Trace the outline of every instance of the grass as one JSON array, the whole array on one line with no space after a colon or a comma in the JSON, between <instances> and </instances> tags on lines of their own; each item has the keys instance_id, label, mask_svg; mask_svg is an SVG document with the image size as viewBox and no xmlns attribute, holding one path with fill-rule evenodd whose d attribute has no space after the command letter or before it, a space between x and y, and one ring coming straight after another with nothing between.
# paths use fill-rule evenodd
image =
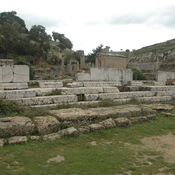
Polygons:
<instances>
[{"instance_id":1,"label":"grass","mask_svg":"<svg viewBox=\"0 0 175 175\"><path fill-rule=\"evenodd\" d=\"M121 173L132 172L133 175L142 174L155 174L159 172L158 169L164 167L169 167L164 171L167 173L175 173L175 164L172 164L165 162L160 152L156 152L142 147L141 139L149 136L166 134L169 132L175 132L175 118L166 118L161 116L161 113L158 113L158 117L156 120L140 124L136 124L126 128L121 128L117 127L112 129L104 130L87 134L83 134L78 137L72 137L62 138L52 141L46 141L30 142L26 144L12 146L8 145L3 148L0 148L0 175L21 175L25 174L32 175L113 175ZM65 160L59 163L52 162L47 164L47 160L58 155L64 156ZM95 140L98 145L94 146L89 143ZM145 156L150 157L146 160L143 160Z\"/></svg>"}]
</instances>

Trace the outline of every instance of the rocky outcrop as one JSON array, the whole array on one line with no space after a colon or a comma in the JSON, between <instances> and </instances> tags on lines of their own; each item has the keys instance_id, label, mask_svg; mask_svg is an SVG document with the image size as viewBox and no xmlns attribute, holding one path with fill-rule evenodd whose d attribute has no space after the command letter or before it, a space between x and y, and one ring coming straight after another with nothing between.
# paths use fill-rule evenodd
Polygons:
<instances>
[{"instance_id":1,"label":"rocky outcrop","mask_svg":"<svg viewBox=\"0 0 175 175\"><path fill-rule=\"evenodd\" d=\"M50 116L36 116L38 117L34 117L34 119L33 119L37 130L39 134L43 135L44 134L55 132L59 131L61 127L61 125L59 121L54 117Z\"/></svg>"},{"instance_id":2,"label":"rocky outcrop","mask_svg":"<svg viewBox=\"0 0 175 175\"><path fill-rule=\"evenodd\" d=\"M2 138L14 136L28 135L32 135L35 131L35 126L30 118L26 117L18 116L14 117L9 117L1 118L0 121L0 137Z\"/></svg>"}]
</instances>

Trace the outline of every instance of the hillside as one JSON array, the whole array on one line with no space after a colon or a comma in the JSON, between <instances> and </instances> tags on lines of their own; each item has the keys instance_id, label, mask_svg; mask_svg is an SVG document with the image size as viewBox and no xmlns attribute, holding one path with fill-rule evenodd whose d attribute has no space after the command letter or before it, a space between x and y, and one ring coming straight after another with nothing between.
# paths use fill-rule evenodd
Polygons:
<instances>
[{"instance_id":1,"label":"hillside","mask_svg":"<svg viewBox=\"0 0 175 175\"><path fill-rule=\"evenodd\" d=\"M130 54L128 61L128 68L135 68L140 70L146 74L152 77L153 80L155 77L155 73L160 70L163 71L175 71L175 39L173 39L160 43L159 43L141 48L142 49L135 50L131 53Z\"/></svg>"}]
</instances>

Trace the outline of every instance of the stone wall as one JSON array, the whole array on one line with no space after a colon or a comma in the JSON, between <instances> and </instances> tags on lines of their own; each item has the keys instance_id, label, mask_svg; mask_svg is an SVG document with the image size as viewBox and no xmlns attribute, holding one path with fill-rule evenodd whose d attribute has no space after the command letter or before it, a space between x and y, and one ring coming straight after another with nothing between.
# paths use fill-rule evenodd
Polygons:
<instances>
[{"instance_id":1,"label":"stone wall","mask_svg":"<svg viewBox=\"0 0 175 175\"><path fill-rule=\"evenodd\" d=\"M2 65L4 66L0 66L0 83L17 83L28 82L29 80L29 67L26 65Z\"/></svg>"},{"instance_id":2,"label":"stone wall","mask_svg":"<svg viewBox=\"0 0 175 175\"><path fill-rule=\"evenodd\" d=\"M162 71L158 71L157 74L157 81L160 82L166 82L168 80L174 80L175 78L175 72L168 72Z\"/></svg>"},{"instance_id":3,"label":"stone wall","mask_svg":"<svg viewBox=\"0 0 175 175\"><path fill-rule=\"evenodd\" d=\"M90 70L90 74L86 73L85 74L81 73L76 74L76 80L79 81L114 81L118 82L123 81L125 82L134 80L133 79L133 74L131 69L125 69L109 68L91 68Z\"/></svg>"}]
</instances>

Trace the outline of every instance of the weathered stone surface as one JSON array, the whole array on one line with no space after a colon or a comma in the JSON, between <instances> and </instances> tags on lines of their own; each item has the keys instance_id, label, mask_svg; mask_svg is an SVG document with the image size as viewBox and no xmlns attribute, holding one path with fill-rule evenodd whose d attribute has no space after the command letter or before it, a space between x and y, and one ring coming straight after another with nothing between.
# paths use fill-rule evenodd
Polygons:
<instances>
[{"instance_id":1,"label":"weathered stone surface","mask_svg":"<svg viewBox=\"0 0 175 175\"><path fill-rule=\"evenodd\" d=\"M73 102L77 102L77 96L75 95L57 95L53 96L42 96L38 97L26 98L22 98L16 99L14 100L24 105L30 106L35 105L39 105L54 104L65 104Z\"/></svg>"},{"instance_id":2,"label":"weathered stone surface","mask_svg":"<svg viewBox=\"0 0 175 175\"><path fill-rule=\"evenodd\" d=\"M53 140L57 139L61 137L59 133L51 133L53 134L48 134L43 136L43 140Z\"/></svg>"},{"instance_id":3,"label":"weathered stone surface","mask_svg":"<svg viewBox=\"0 0 175 175\"><path fill-rule=\"evenodd\" d=\"M99 97L98 94L85 94L85 100L88 101L96 101L98 98Z\"/></svg>"},{"instance_id":4,"label":"weathered stone surface","mask_svg":"<svg viewBox=\"0 0 175 175\"><path fill-rule=\"evenodd\" d=\"M0 121L0 137L2 138L14 136L29 135L31 135L35 130L35 126L32 122L31 119L30 119L26 117L17 116L15 117L11 117L1 118Z\"/></svg>"},{"instance_id":5,"label":"weathered stone surface","mask_svg":"<svg viewBox=\"0 0 175 175\"><path fill-rule=\"evenodd\" d=\"M43 134L54 132L55 132L59 131L61 127L60 123L55 117L49 116L36 116L38 117L34 117L34 119L33 119L35 123L36 128L38 132L38 133L42 135Z\"/></svg>"},{"instance_id":6,"label":"weathered stone surface","mask_svg":"<svg viewBox=\"0 0 175 175\"><path fill-rule=\"evenodd\" d=\"M90 74L88 73L78 73L76 74L75 75L76 81L89 81L90 79Z\"/></svg>"},{"instance_id":7,"label":"weathered stone surface","mask_svg":"<svg viewBox=\"0 0 175 175\"><path fill-rule=\"evenodd\" d=\"M83 127L78 128L79 133L83 133L83 134L91 132L90 131L90 127L86 126L81 126Z\"/></svg>"},{"instance_id":8,"label":"weathered stone surface","mask_svg":"<svg viewBox=\"0 0 175 175\"><path fill-rule=\"evenodd\" d=\"M0 66L0 82L1 84L3 80L2 73L2 66Z\"/></svg>"},{"instance_id":9,"label":"weathered stone surface","mask_svg":"<svg viewBox=\"0 0 175 175\"><path fill-rule=\"evenodd\" d=\"M30 139L33 141L37 141L41 139L41 136L30 136Z\"/></svg>"},{"instance_id":10,"label":"weathered stone surface","mask_svg":"<svg viewBox=\"0 0 175 175\"><path fill-rule=\"evenodd\" d=\"M152 120L156 119L156 115L155 114L151 114L146 116L148 120Z\"/></svg>"},{"instance_id":11,"label":"weathered stone surface","mask_svg":"<svg viewBox=\"0 0 175 175\"><path fill-rule=\"evenodd\" d=\"M67 87L70 88L78 88L79 87L78 83L74 82L73 83L69 83L65 86Z\"/></svg>"},{"instance_id":12,"label":"weathered stone surface","mask_svg":"<svg viewBox=\"0 0 175 175\"><path fill-rule=\"evenodd\" d=\"M64 129L59 131L59 133L60 133L64 136L77 136L79 133L77 129L73 127L69 127L71 128Z\"/></svg>"},{"instance_id":13,"label":"weathered stone surface","mask_svg":"<svg viewBox=\"0 0 175 175\"><path fill-rule=\"evenodd\" d=\"M3 66L2 67L2 82L5 83L13 82L13 66L9 65L5 65Z\"/></svg>"},{"instance_id":14,"label":"weathered stone surface","mask_svg":"<svg viewBox=\"0 0 175 175\"><path fill-rule=\"evenodd\" d=\"M63 87L63 82L61 81L39 81L39 87L42 88L56 88Z\"/></svg>"},{"instance_id":15,"label":"weathered stone surface","mask_svg":"<svg viewBox=\"0 0 175 175\"><path fill-rule=\"evenodd\" d=\"M103 87L103 92L106 93L116 93L120 92L118 88L116 87Z\"/></svg>"},{"instance_id":16,"label":"weathered stone surface","mask_svg":"<svg viewBox=\"0 0 175 175\"><path fill-rule=\"evenodd\" d=\"M85 94L96 94L101 93L103 92L103 88L101 87L86 87L72 88L68 88L64 87L66 88L62 87L64 88L59 88L60 94L63 95L70 95Z\"/></svg>"},{"instance_id":17,"label":"weathered stone surface","mask_svg":"<svg viewBox=\"0 0 175 175\"><path fill-rule=\"evenodd\" d=\"M71 108L69 109L52 110L51 109L50 113L55 114L57 116L58 120L60 120L64 122L65 123L71 124L72 123L80 124L80 125L89 123L92 120L98 117L98 114L94 112L92 112L88 110L84 110L80 108Z\"/></svg>"},{"instance_id":18,"label":"weathered stone surface","mask_svg":"<svg viewBox=\"0 0 175 175\"><path fill-rule=\"evenodd\" d=\"M125 127L130 125L131 124L129 119L124 117L119 118L115 119L114 120L117 126L121 127Z\"/></svg>"},{"instance_id":19,"label":"weathered stone surface","mask_svg":"<svg viewBox=\"0 0 175 175\"><path fill-rule=\"evenodd\" d=\"M98 124L100 124L105 128L111 128L116 126L116 125L115 121L111 118L108 119L103 121Z\"/></svg>"},{"instance_id":20,"label":"weathered stone surface","mask_svg":"<svg viewBox=\"0 0 175 175\"><path fill-rule=\"evenodd\" d=\"M4 139L0 139L0 147L3 147L4 145Z\"/></svg>"},{"instance_id":21,"label":"weathered stone surface","mask_svg":"<svg viewBox=\"0 0 175 175\"><path fill-rule=\"evenodd\" d=\"M143 122L148 121L148 118L144 116L142 117L136 117L130 118L131 123L134 124L139 122Z\"/></svg>"},{"instance_id":22,"label":"weathered stone surface","mask_svg":"<svg viewBox=\"0 0 175 175\"><path fill-rule=\"evenodd\" d=\"M174 106L169 104L164 104L156 103L158 104L153 104L143 105L145 106L155 110L161 111L162 110L169 110L167 111L172 110L174 109Z\"/></svg>"},{"instance_id":23,"label":"weathered stone surface","mask_svg":"<svg viewBox=\"0 0 175 175\"><path fill-rule=\"evenodd\" d=\"M13 65L13 82L19 82L17 83L22 82L29 82L29 76L30 78L29 71L29 66L25 65Z\"/></svg>"},{"instance_id":24,"label":"weathered stone surface","mask_svg":"<svg viewBox=\"0 0 175 175\"><path fill-rule=\"evenodd\" d=\"M11 144L15 144L26 143L27 141L27 137L25 136L13 136L15 137L11 137L8 139L8 143Z\"/></svg>"},{"instance_id":25,"label":"weathered stone surface","mask_svg":"<svg viewBox=\"0 0 175 175\"><path fill-rule=\"evenodd\" d=\"M90 127L90 131L97 131L105 128L104 127L104 126L100 124L89 124L91 125L87 125Z\"/></svg>"},{"instance_id":26,"label":"weathered stone surface","mask_svg":"<svg viewBox=\"0 0 175 175\"><path fill-rule=\"evenodd\" d=\"M58 155L59 156L48 159L47 163L53 162L58 163L65 160L66 159L62 156Z\"/></svg>"}]
</instances>

